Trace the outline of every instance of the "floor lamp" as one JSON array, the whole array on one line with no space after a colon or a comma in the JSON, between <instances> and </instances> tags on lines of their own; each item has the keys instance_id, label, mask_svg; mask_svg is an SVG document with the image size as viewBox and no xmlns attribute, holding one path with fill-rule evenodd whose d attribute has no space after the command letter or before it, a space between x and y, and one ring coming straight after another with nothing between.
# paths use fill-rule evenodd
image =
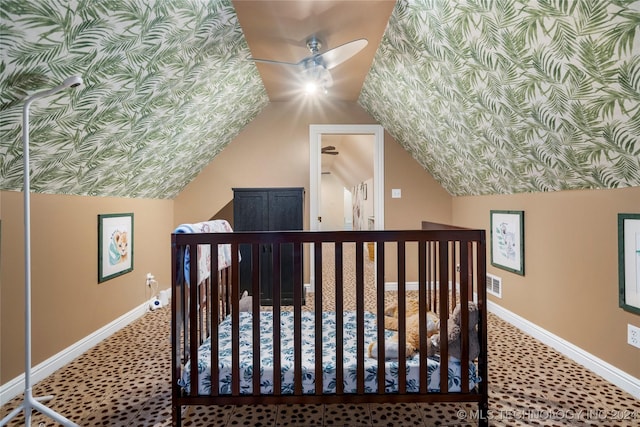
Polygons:
<instances>
[{"instance_id":1,"label":"floor lamp","mask_svg":"<svg viewBox=\"0 0 640 427\"><path fill-rule=\"evenodd\" d=\"M32 411L36 410L61 424L65 426L78 426L76 424L41 403L53 398L53 396L46 396L35 399L32 394L31 375L31 256L30 221L30 182L29 147L29 108L32 102L40 98L48 96L70 87L76 87L82 84L82 78L78 76L73 76L64 80L62 84L49 90L39 92L32 95L26 99L23 109L23 148L24 170L24 230L25 262L25 379L24 402L17 408L0 421L0 426L4 426L24 409L25 425L30 426Z\"/></svg>"}]
</instances>

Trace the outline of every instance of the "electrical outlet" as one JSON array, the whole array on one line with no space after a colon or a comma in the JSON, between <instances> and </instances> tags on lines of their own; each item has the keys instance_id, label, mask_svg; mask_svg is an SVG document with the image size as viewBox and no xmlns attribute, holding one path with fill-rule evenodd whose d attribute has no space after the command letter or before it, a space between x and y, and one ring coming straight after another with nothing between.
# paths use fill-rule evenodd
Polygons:
<instances>
[{"instance_id":1,"label":"electrical outlet","mask_svg":"<svg viewBox=\"0 0 640 427\"><path fill-rule=\"evenodd\" d=\"M146 278L146 285L149 287L151 287L154 280L154 276L150 273L147 273Z\"/></svg>"},{"instance_id":2,"label":"electrical outlet","mask_svg":"<svg viewBox=\"0 0 640 427\"><path fill-rule=\"evenodd\" d=\"M627 343L635 347L640 348L640 327L637 327L630 324L628 324L628 336Z\"/></svg>"}]
</instances>

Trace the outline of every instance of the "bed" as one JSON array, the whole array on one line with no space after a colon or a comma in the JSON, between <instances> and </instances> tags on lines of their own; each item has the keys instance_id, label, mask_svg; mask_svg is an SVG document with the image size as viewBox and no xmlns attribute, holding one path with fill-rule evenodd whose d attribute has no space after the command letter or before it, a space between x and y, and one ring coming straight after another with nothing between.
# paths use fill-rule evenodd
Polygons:
<instances>
[{"instance_id":1,"label":"bed","mask_svg":"<svg viewBox=\"0 0 640 427\"><path fill-rule=\"evenodd\" d=\"M421 402L473 402L478 404L478 425L487 425L488 399L487 376L485 236L483 230L471 230L424 222L421 230L378 231L194 232L175 232L172 237L172 425L181 426L183 409L190 405ZM427 358L426 320L420 323L420 342L418 351L411 354L405 352L407 294L419 300L419 319L427 319L428 311L439 316L438 333L447 337L448 320L455 306L462 307L461 330L469 328L468 305L477 306L479 317L477 332L480 355L469 361L469 335L461 334L461 358L450 356L446 339L441 342L438 353ZM254 296L250 311L240 311L239 268L239 247L247 244L256 255L267 246L273 253L273 305L265 307ZM304 271L312 288L304 299L305 283L295 283L293 305L281 306L279 285L281 248L293 248L293 270ZM385 330L381 325L390 300L397 304L398 331ZM388 357L384 345L378 345L374 356L367 351L372 340L384 344L395 341L399 350L398 356ZM184 256L204 247L210 254L206 269L196 268L197 257ZM252 296L260 295L259 267L252 264ZM220 251L226 253L231 262L221 262ZM348 264L355 276L350 280L345 273ZM365 255L372 244L375 252L371 258ZM331 269L313 267L325 265L330 260Z\"/></svg>"}]
</instances>

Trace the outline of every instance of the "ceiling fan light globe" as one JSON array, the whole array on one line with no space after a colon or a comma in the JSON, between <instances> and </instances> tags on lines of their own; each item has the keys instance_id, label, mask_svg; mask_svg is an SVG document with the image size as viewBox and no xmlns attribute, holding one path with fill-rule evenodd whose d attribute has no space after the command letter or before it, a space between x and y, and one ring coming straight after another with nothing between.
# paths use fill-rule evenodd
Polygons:
<instances>
[{"instance_id":1,"label":"ceiling fan light globe","mask_svg":"<svg viewBox=\"0 0 640 427\"><path fill-rule=\"evenodd\" d=\"M318 88L318 86L315 82L311 81L310 81L305 84L305 92L309 94L313 94L317 92Z\"/></svg>"}]
</instances>

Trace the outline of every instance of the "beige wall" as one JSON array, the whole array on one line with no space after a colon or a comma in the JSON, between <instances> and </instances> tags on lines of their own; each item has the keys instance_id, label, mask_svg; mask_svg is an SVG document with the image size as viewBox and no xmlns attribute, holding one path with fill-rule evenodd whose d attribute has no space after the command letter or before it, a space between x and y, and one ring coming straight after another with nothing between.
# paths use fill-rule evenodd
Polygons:
<instances>
[{"instance_id":1,"label":"beige wall","mask_svg":"<svg viewBox=\"0 0 640 427\"><path fill-rule=\"evenodd\" d=\"M596 356L635 377L640 379L640 350L626 343L627 324L640 325L640 316L622 310L618 305L618 258L617 213L640 213L640 187L611 190L593 190L511 195L470 197L458 197L453 199L453 218L455 224L488 230L490 226L490 209L523 210L525 226L525 276L520 276L492 266L488 255L488 272L503 278L502 299L489 296L495 303Z\"/></svg>"},{"instance_id":2,"label":"beige wall","mask_svg":"<svg viewBox=\"0 0 640 427\"><path fill-rule=\"evenodd\" d=\"M410 154L396 142L388 143L391 138L385 131L385 229L411 229L420 228L422 221L428 221L449 224L452 220L452 198L446 190L412 158ZM401 198L397 199L391 198L391 189L401 189Z\"/></svg>"},{"instance_id":3,"label":"beige wall","mask_svg":"<svg viewBox=\"0 0 640 427\"><path fill-rule=\"evenodd\" d=\"M151 295L145 284L146 272L152 272L162 288L170 288L170 234L173 224L173 201L31 194L32 270L32 365L36 365L91 334L145 302ZM0 303L1 360L0 381L3 384L24 372L24 246L23 193L0 191L1 242ZM132 272L98 284L98 259L97 214L133 212L134 216L134 268Z\"/></svg>"},{"instance_id":4,"label":"beige wall","mask_svg":"<svg viewBox=\"0 0 640 427\"><path fill-rule=\"evenodd\" d=\"M304 187L308 193L309 187L309 124L327 124L374 123L371 117L355 103L333 103L328 106L320 104L308 104L304 102L275 102L270 104L250 123L237 136L175 199L175 224L197 222L210 217L233 198L232 187ZM305 198L305 228L308 228L309 199L307 194Z\"/></svg>"},{"instance_id":5,"label":"beige wall","mask_svg":"<svg viewBox=\"0 0 640 427\"><path fill-rule=\"evenodd\" d=\"M233 199L232 187L269 187L274 186L303 187L309 192L309 124L371 124L376 122L357 103L307 104L299 102L273 102L253 120L175 199L174 214L176 224L194 222L209 218ZM393 138L389 133L385 132L385 218L387 228L419 227L420 222L425 219L448 222L451 217L451 197ZM390 188L403 188L403 199L390 199ZM305 200L305 228L308 229L309 197L307 193Z\"/></svg>"}]
</instances>

